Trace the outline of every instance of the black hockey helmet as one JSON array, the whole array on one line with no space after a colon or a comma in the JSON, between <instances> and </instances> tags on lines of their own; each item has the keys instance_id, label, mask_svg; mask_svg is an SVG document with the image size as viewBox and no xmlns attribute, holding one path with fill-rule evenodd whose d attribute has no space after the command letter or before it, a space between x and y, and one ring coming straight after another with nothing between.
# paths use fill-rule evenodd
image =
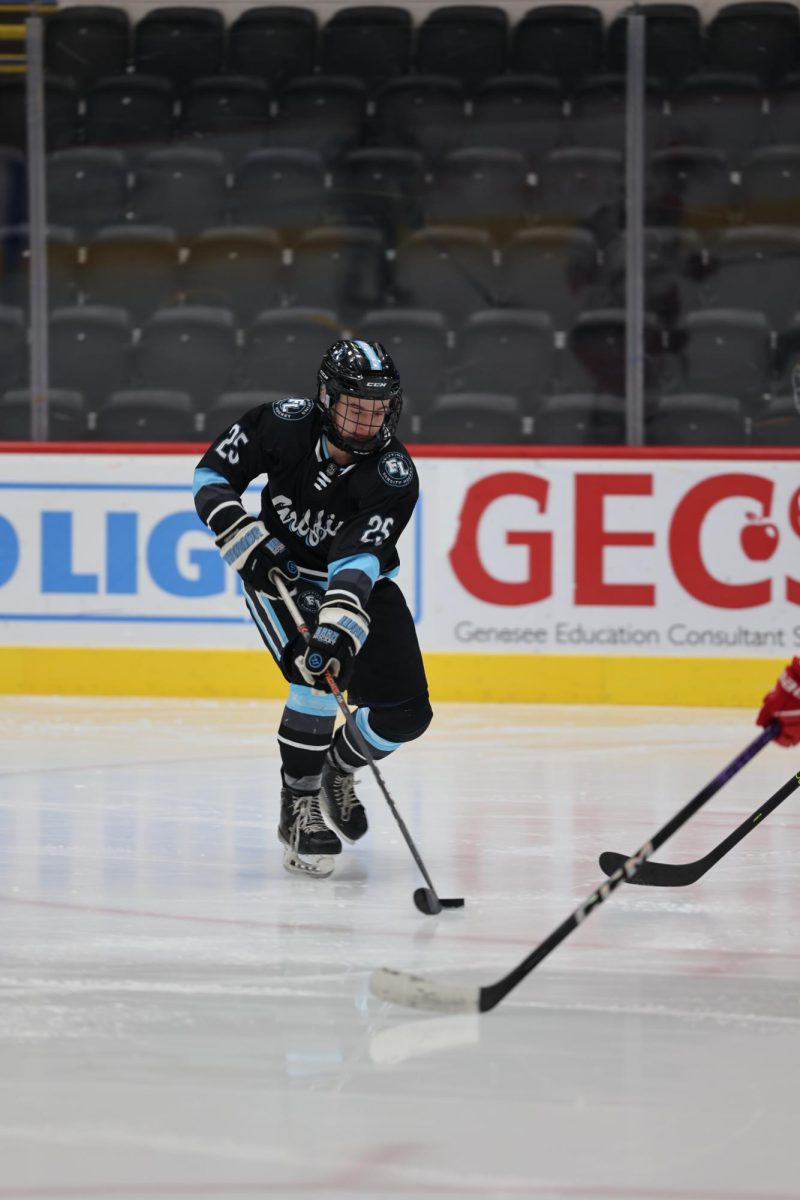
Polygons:
<instances>
[{"instance_id":1,"label":"black hockey helmet","mask_svg":"<svg viewBox=\"0 0 800 1200\"><path fill-rule=\"evenodd\" d=\"M364 457L379 451L389 442L397 427L402 407L402 391L398 372L391 358L381 343L358 340L340 340L329 347L319 368L317 405L321 412L325 434L335 446L357 457ZM339 412L339 428L333 418L332 409L342 395L383 402L384 415L380 428L366 440L347 436L347 414Z\"/></svg>"}]
</instances>

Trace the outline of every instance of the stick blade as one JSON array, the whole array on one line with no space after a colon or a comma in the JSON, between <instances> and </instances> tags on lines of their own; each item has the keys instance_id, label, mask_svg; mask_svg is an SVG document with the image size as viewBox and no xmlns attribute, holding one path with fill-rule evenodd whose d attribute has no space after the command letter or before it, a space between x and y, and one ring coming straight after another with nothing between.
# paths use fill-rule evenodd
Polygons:
<instances>
[{"instance_id":1,"label":"stick blade","mask_svg":"<svg viewBox=\"0 0 800 1200\"><path fill-rule=\"evenodd\" d=\"M625 882L636 885L659 887L676 887L687 886L697 881L704 872L700 864L669 864L646 860L640 867L634 876L630 879L626 877ZM601 868L608 877L613 874L627 862L626 856L613 852L605 852L600 856L599 863Z\"/></svg>"},{"instance_id":2,"label":"stick blade","mask_svg":"<svg viewBox=\"0 0 800 1200\"><path fill-rule=\"evenodd\" d=\"M480 1011L480 988L440 983L425 978L386 968L380 968L372 973L369 983L371 992L379 999L408 1008L445 1013L463 1013Z\"/></svg>"},{"instance_id":3,"label":"stick blade","mask_svg":"<svg viewBox=\"0 0 800 1200\"><path fill-rule=\"evenodd\" d=\"M599 857L599 865L604 874L609 877L613 874L627 861L626 856L615 852L605 851Z\"/></svg>"}]
</instances>

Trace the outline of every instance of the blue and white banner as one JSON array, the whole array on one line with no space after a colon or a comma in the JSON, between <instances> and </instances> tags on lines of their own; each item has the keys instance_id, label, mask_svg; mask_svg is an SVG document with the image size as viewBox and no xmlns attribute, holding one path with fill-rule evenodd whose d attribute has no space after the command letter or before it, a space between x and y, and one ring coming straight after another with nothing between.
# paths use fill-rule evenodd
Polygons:
<instances>
[{"instance_id":1,"label":"blue and white banner","mask_svg":"<svg viewBox=\"0 0 800 1200\"><path fill-rule=\"evenodd\" d=\"M187 455L2 454L0 466L0 643L15 644L211 647L254 647L261 645L245 607L238 575L225 566L210 534L195 513L191 487L195 458ZM413 578L418 522L405 535L404 585L411 604L416 590ZM259 488L256 484L244 497L249 510L259 511Z\"/></svg>"}]
</instances>

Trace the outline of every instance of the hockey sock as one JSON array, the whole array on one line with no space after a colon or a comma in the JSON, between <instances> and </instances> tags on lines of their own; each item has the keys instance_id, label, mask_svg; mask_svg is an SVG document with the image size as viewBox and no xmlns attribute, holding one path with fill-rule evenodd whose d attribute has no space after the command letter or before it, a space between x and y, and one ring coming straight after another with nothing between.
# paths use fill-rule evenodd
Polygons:
<instances>
[{"instance_id":1,"label":"hockey sock","mask_svg":"<svg viewBox=\"0 0 800 1200\"><path fill-rule=\"evenodd\" d=\"M292 684L288 700L283 712L278 733L284 783L295 791L314 792L319 790L323 763L332 741L337 708L336 700L332 695L320 693L304 685Z\"/></svg>"}]
</instances>

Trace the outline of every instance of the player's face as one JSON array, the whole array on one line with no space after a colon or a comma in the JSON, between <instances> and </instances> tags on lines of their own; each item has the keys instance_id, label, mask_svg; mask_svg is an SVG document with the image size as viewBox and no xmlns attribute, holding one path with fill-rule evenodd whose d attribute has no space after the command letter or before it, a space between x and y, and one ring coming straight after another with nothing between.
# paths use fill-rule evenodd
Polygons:
<instances>
[{"instance_id":1,"label":"player's face","mask_svg":"<svg viewBox=\"0 0 800 1200\"><path fill-rule=\"evenodd\" d=\"M374 400L341 394L333 408L333 419L339 434L353 441L366 441L375 436L380 429L386 412L386 400Z\"/></svg>"}]
</instances>

